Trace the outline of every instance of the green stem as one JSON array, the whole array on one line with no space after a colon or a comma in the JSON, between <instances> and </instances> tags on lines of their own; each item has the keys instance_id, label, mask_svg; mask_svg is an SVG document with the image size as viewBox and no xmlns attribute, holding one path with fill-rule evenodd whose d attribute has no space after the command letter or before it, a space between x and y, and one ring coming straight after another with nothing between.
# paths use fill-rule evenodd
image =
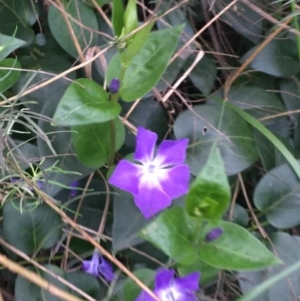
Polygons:
<instances>
[{"instance_id":1,"label":"green stem","mask_svg":"<svg viewBox=\"0 0 300 301\"><path fill-rule=\"evenodd\" d=\"M198 219L197 222L197 227L195 231L194 242L195 240L195 245L198 245L200 241L202 233L202 225L203 225L202 221Z\"/></svg>"},{"instance_id":2,"label":"green stem","mask_svg":"<svg viewBox=\"0 0 300 301\"><path fill-rule=\"evenodd\" d=\"M113 165L115 156L116 140L116 133L115 122L114 120L110 120L110 128L111 146L111 151L108 162L108 167L110 167ZM122 67L119 78L120 83L122 83L123 80L125 75L126 69L126 67L122 65ZM119 91L118 93L112 94L110 96L110 101L114 102L118 102L119 98Z\"/></svg>"},{"instance_id":3,"label":"green stem","mask_svg":"<svg viewBox=\"0 0 300 301\"><path fill-rule=\"evenodd\" d=\"M300 27L299 25L298 18L298 14L296 12L297 10L295 0L291 2L291 9L294 16L293 15L293 20L294 28L299 32ZM300 38L297 34L296 38L298 51L298 57L300 63Z\"/></svg>"}]
</instances>

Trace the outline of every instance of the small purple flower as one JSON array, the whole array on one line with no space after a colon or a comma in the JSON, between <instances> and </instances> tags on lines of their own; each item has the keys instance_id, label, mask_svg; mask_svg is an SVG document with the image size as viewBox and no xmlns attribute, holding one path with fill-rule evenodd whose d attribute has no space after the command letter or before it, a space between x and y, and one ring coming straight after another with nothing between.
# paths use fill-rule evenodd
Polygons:
<instances>
[{"instance_id":1,"label":"small purple flower","mask_svg":"<svg viewBox=\"0 0 300 301\"><path fill-rule=\"evenodd\" d=\"M109 88L110 92L114 94L118 92L120 87L120 82L118 78L113 78L110 83L109 86Z\"/></svg>"},{"instance_id":2,"label":"small purple flower","mask_svg":"<svg viewBox=\"0 0 300 301\"><path fill-rule=\"evenodd\" d=\"M219 228L215 228L209 232L206 236L206 238L205 236L206 241L211 242L215 240L221 236L223 232L223 229Z\"/></svg>"},{"instance_id":3,"label":"small purple flower","mask_svg":"<svg viewBox=\"0 0 300 301\"><path fill-rule=\"evenodd\" d=\"M93 255L91 260L84 260L82 264L82 267L83 271L96 277L100 275L108 282L112 281L114 277L114 274L112 266L105 260L103 256L102 256L96 251L94 251Z\"/></svg>"},{"instance_id":4,"label":"small purple flower","mask_svg":"<svg viewBox=\"0 0 300 301\"><path fill-rule=\"evenodd\" d=\"M139 208L146 219L151 217L160 211L171 205L172 200L188 192L190 174L188 166L184 164L188 139L180 139L176 141L164 140L159 147L155 156L155 146L157 139L156 134L139 126L137 134L137 142L134 159L142 164L135 164L126 160L121 160L109 180L109 183L114 185L121 189L129 192L134 195L135 204Z\"/></svg>"},{"instance_id":5,"label":"small purple flower","mask_svg":"<svg viewBox=\"0 0 300 301\"><path fill-rule=\"evenodd\" d=\"M71 197L75 197L77 194L77 190L76 188L78 187L79 181L77 180L73 181L69 184L70 189L71 187L70 194Z\"/></svg>"},{"instance_id":6,"label":"small purple flower","mask_svg":"<svg viewBox=\"0 0 300 301\"><path fill-rule=\"evenodd\" d=\"M29 187L27 183L21 178L16 177L12 177L10 181L13 183L18 183L22 184L23 189L24 188L28 188L30 191L34 190L30 187ZM43 187L43 181L40 180L36 180L35 183L41 190Z\"/></svg>"},{"instance_id":7,"label":"small purple flower","mask_svg":"<svg viewBox=\"0 0 300 301\"><path fill-rule=\"evenodd\" d=\"M155 281L154 294L162 301L199 301L195 294L199 289L200 272L194 272L188 275L181 277L175 278L175 270L161 269L157 271ZM156 301L149 294L144 291L142 291L135 301Z\"/></svg>"}]
</instances>

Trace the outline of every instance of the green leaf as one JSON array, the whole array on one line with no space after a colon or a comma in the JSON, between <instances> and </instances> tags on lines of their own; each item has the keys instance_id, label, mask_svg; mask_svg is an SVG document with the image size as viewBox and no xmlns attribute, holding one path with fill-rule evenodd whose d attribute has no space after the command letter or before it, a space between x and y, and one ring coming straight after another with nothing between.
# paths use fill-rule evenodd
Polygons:
<instances>
[{"instance_id":1,"label":"green leaf","mask_svg":"<svg viewBox=\"0 0 300 301\"><path fill-rule=\"evenodd\" d=\"M16 60L11 58L9 58L2 61L0 61L0 93L5 91L11 87L17 81L19 77L21 72L19 70L15 70L3 69L1 68L13 68L20 69L21 67L20 63Z\"/></svg>"},{"instance_id":2,"label":"green leaf","mask_svg":"<svg viewBox=\"0 0 300 301\"><path fill-rule=\"evenodd\" d=\"M73 181L90 174L93 170L90 169L82 165L79 161L73 149L70 129L61 126L57 127L52 126L48 120L41 118L38 123L38 125L43 132L47 134L48 142L43 135L38 136L37 139L39 155L38 157L44 158L40 167L46 178L45 186L47 193L51 196L55 196L62 188L57 185L59 184L63 184L67 186ZM57 100L52 102L46 101L40 114L43 116L48 116L52 117L57 106ZM38 96L42 97L42 93ZM48 90L42 92L46 93ZM48 182L52 181L52 183Z\"/></svg>"},{"instance_id":3,"label":"green leaf","mask_svg":"<svg viewBox=\"0 0 300 301\"><path fill-rule=\"evenodd\" d=\"M126 7L124 15L124 34L126 35L130 33L138 27L138 26L137 5L136 0L129 0Z\"/></svg>"},{"instance_id":4,"label":"green leaf","mask_svg":"<svg viewBox=\"0 0 300 301\"><path fill-rule=\"evenodd\" d=\"M132 279L128 278L124 283L123 288L123 296L120 297L120 300L131 301L136 299L140 293L141 289ZM155 276L155 271L148 269L145 268L134 271L134 275L139 279L145 284L148 286L153 286L153 284Z\"/></svg>"},{"instance_id":5,"label":"green leaf","mask_svg":"<svg viewBox=\"0 0 300 301\"><path fill-rule=\"evenodd\" d=\"M197 261L190 265L181 265L177 266L177 269L180 276L183 276L189 274L193 272L198 271L201 273L200 283L201 285L208 284L212 281L217 278L219 271L219 270L212 267L213 266L208 265L199 259Z\"/></svg>"},{"instance_id":6,"label":"green leaf","mask_svg":"<svg viewBox=\"0 0 300 301\"><path fill-rule=\"evenodd\" d=\"M274 249L279 258L285 263L277 267L272 267L260 272L247 272L239 273L239 282L242 290L245 296L241 300L271 301L293 300L295 295L300 296L300 288L298 284L300 275L299 267L300 255L298 251L300 246L299 236L292 236L286 233L280 232L270 234L270 240L269 249ZM268 283L268 285L261 286L260 283ZM258 296L254 299L250 298L247 296Z\"/></svg>"},{"instance_id":7,"label":"green leaf","mask_svg":"<svg viewBox=\"0 0 300 301\"><path fill-rule=\"evenodd\" d=\"M300 189L299 179L288 164L284 164L273 169L264 176L257 185L254 192L254 202L257 208L265 214L270 224L277 228L284 229L291 228L300 224L300 218L298 210L300 210L299 198L298 196ZM300 163L299 159L297 164Z\"/></svg>"},{"instance_id":8,"label":"green leaf","mask_svg":"<svg viewBox=\"0 0 300 301\"><path fill-rule=\"evenodd\" d=\"M183 27L180 26L170 28L150 33L144 45L131 62L129 66L127 67L124 78L121 84L120 93L121 98L125 101L133 101L141 97L151 90L159 80L165 70L178 42L179 37ZM117 54L109 63L107 74L107 82L110 82L112 78L120 78L121 66L120 54Z\"/></svg>"},{"instance_id":9,"label":"green leaf","mask_svg":"<svg viewBox=\"0 0 300 301\"><path fill-rule=\"evenodd\" d=\"M251 270L260 269L271 265L275 265L282 262L276 257L256 238L247 230L233 223L222 221L217 225L225 231L223 233L219 238L212 242L201 241L199 248L199 256L202 261L216 268L230 270ZM215 225L210 227L215 228Z\"/></svg>"},{"instance_id":10,"label":"green leaf","mask_svg":"<svg viewBox=\"0 0 300 301\"><path fill-rule=\"evenodd\" d=\"M142 239L138 236L138 232L147 225L148 221L144 217L141 212L136 206L132 195L123 191L118 191L118 195L113 195L113 215L114 217L112 229L112 236L113 240L112 245L114 251L119 251L136 245L142 242ZM123 213L126 212L126 214Z\"/></svg>"},{"instance_id":11,"label":"green leaf","mask_svg":"<svg viewBox=\"0 0 300 301\"><path fill-rule=\"evenodd\" d=\"M80 47L83 52L86 49L97 45L98 34L94 31L98 31L98 26L97 19L95 13L92 8L84 3L85 2L80 0L76 0L68 1L64 0L60 2L63 4L63 10L68 18L68 20L71 25ZM61 11L57 9L54 5L51 5L48 14L48 19L49 25L51 32L58 43L61 47L71 55L76 58L78 57L78 53L67 25L65 21Z\"/></svg>"},{"instance_id":12,"label":"green leaf","mask_svg":"<svg viewBox=\"0 0 300 301\"><path fill-rule=\"evenodd\" d=\"M145 43L154 24L154 22L151 22L136 33L133 38L129 45L121 55L121 60L124 65L127 66L129 65L131 61L134 57L139 51Z\"/></svg>"},{"instance_id":13,"label":"green leaf","mask_svg":"<svg viewBox=\"0 0 300 301\"><path fill-rule=\"evenodd\" d=\"M181 265L191 265L195 263L200 259L205 263L217 269L236 270L251 270L258 269L277 264L281 262L278 258L273 255L264 245L247 230L235 224L229 222L221 221L217 224L207 224L201 231L201 237L198 234L199 228L197 224L200 222L193 218L189 217L183 207L175 207L161 213L158 217L144 228L141 232L141 236L173 259ZM202 238L204 233L216 227L220 227L225 231L219 238L212 242L201 239L197 242L194 237Z\"/></svg>"},{"instance_id":14,"label":"green leaf","mask_svg":"<svg viewBox=\"0 0 300 301\"><path fill-rule=\"evenodd\" d=\"M198 258L198 253L193 241L194 233L197 226L195 221L190 218L182 207L175 207L161 213L158 217L144 228L141 232L141 236L173 259L177 262L183 265L189 265L194 263Z\"/></svg>"},{"instance_id":15,"label":"green leaf","mask_svg":"<svg viewBox=\"0 0 300 301\"><path fill-rule=\"evenodd\" d=\"M263 34L263 20L260 14L253 10L250 6L245 3L238 1L235 5L225 10L223 14L220 17L221 20L225 22L231 27L238 32L251 41L255 44L259 43L261 41ZM226 8L231 2L231 0L224 0L222 1L217 1L214 6L217 14L222 10ZM261 0L257 1L253 2L262 5Z\"/></svg>"},{"instance_id":16,"label":"green leaf","mask_svg":"<svg viewBox=\"0 0 300 301\"><path fill-rule=\"evenodd\" d=\"M2 34L0 32L0 61L1 61L9 55L10 53L26 44L26 42L17 38L16 38Z\"/></svg>"},{"instance_id":17,"label":"green leaf","mask_svg":"<svg viewBox=\"0 0 300 301\"><path fill-rule=\"evenodd\" d=\"M100 298L100 293L101 289L102 289L98 280L93 276L89 274L79 271L74 271L76 272L67 273L65 274L66 280L70 282L72 284L77 288L81 290L93 298L98 299ZM70 289L70 293L80 298L84 298L80 294Z\"/></svg>"},{"instance_id":18,"label":"green leaf","mask_svg":"<svg viewBox=\"0 0 300 301\"><path fill-rule=\"evenodd\" d=\"M198 216L208 220L216 220L220 219L227 209L230 200L231 192L223 161L220 152L219 148L214 148L211 153L205 165L192 184L186 199L186 208L188 213L192 216Z\"/></svg>"},{"instance_id":19,"label":"green leaf","mask_svg":"<svg viewBox=\"0 0 300 301\"><path fill-rule=\"evenodd\" d=\"M294 170L300 180L300 165L291 153L281 141L270 131L265 127L258 121L250 115L248 114L244 111L228 102L225 102L226 106L230 108L240 115L241 117L258 130L274 144L274 145L281 153L289 163Z\"/></svg>"},{"instance_id":20,"label":"green leaf","mask_svg":"<svg viewBox=\"0 0 300 301\"><path fill-rule=\"evenodd\" d=\"M34 38L34 32L30 28L37 20L39 16L39 10L36 2L31 0L0 0L0 23L1 33L7 35L12 36L17 27L16 37L27 42L32 43ZM33 38L30 42L30 35ZM4 45L0 43L0 47Z\"/></svg>"},{"instance_id":21,"label":"green leaf","mask_svg":"<svg viewBox=\"0 0 300 301\"><path fill-rule=\"evenodd\" d=\"M115 34L115 35L119 37L121 35L124 24L124 10L125 12L123 1L121 0L113 0L112 17L112 22Z\"/></svg>"},{"instance_id":22,"label":"green leaf","mask_svg":"<svg viewBox=\"0 0 300 301\"><path fill-rule=\"evenodd\" d=\"M281 96L285 104L287 109L290 111L295 110L299 110L300 108L299 98L300 92L300 73L296 76L291 78L284 78L280 79L280 90Z\"/></svg>"},{"instance_id":23,"label":"green leaf","mask_svg":"<svg viewBox=\"0 0 300 301\"><path fill-rule=\"evenodd\" d=\"M214 85L216 79L217 71L215 62L208 56L205 55L195 67L189 74L190 79L197 89L199 89L203 94L208 95L211 91ZM185 64L184 67L185 69L189 68L193 61L193 58L189 58Z\"/></svg>"},{"instance_id":24,"label":"green leaf","mask_svg":"<svg viewBox=\"0 0 300 301\"><path fill-rule=\"evenodd\" d=\"M187 162L193 175L197 175L205 164L209 156L214 141L216 141L216 145L220 150L225 166L226 172L229 176L240 172L252 165L257 160L258 156L255 146L255 141L250 126L237 114L233 110L225 108L222 112L222 105L213 101L209 101L203 105L197 105L193 107L193 111L187 110L179 115L175 121L174 128L174 133L176 138L188 138L190 142L187 152Z\"/></svg>"},{"instance_id":25,"label":"green leaf","mask_svg":"<svg viewBox=\"0 0 300 301\"><path fill-rule=\"evenodd\" d=\"M43 203L39 205L32 200L30 201L22 202L19 200L14 200L8 203L5 203L3 212L4 224L4 234L6 239L10 244L26 254L31 254L41 249L47 249L52 247L59 239L61 235L62 222L60 216L47 205Z\"/></svg>"},{"instance_id":26,"label":"green leaf","mask_svg":"<svg viewBox=\"0 0 300 301\"><path fill-rule=\"evenodd\" d=\"M88 167L93 168L98 168L103 166L107 161L112 151L112 147L111 134L112 136L111 126L114 126L115 140L115 151L118 151L124 143L125 135L125 130L123 125L119 118L115 118L114 121L105 122L103 123L91 124L76 126L72 126L72 136L74 147L78 157L82 164Z\"/></svg>"},{"instance_id":27,"label":"green leaf","mask_svg":"<svg viewBox=\"0 0 300 301\"><path fill-rule=\"evenodd\" d=\"M15 287L15 295L16 301L31 301L35 300L52 301L61 301L61 298L56 297L47 290L43 290L32 282L23 277L19 275L16 280ZM32 268L32 270L40 275L43 279L61 289L67 292L71 291L67 286L63 284L57 279L56 279L45 272L37 270ZM52 265L46 265L45 268L51 271L60 277L65 278L65 273L60 269L56 266Z\"/></svg>"},{"instance_id":28,"label":"green leaf","mask_svg":"<svg viewBox=\"0 0 300 301\"><path fill-rule=\"evenodd\" d=\"M285 112L286 109L281 100L278 96L278 93L267 92L266 89L261 88L256 86L252 87L244 86L238 86L231 88L228 94L228 99L231 103L240 108L257 119L275 115L281 113ZM267 126L275 122L273 118L268 120L262 121L263 124ZM221 98L222 96L222 92L211 95L213 99L214 95Z\"/></svg>"},{"instance_id":29,"label":"green leaf","mask_svg":"<svg viewBox=\"0 0 300 301\"><path fill-rule=\"evenodd\" d=\"M254 69L274 76L281 77L287 77L292 76L299 72L300 68L297 58L296 46L294 42L288 39L273 39L250 63L250 67ZM241 58L242 64L259 46L253 48L249 51Z\"/></svg>"},{"instance_id":30,"label":"green leaf","mask_svg":"<svg viewBox=\"0 0 300 301\"><path fill-rule=\"evenodd\" d=\"M53 74L59 74L70 68L72 64L65 58L59 55L47 54L47 59L45 60L43 56L37 60L34 60L30 57L21 57L19 58L22 68L30 70L33 72L23 71L18 81L13 87L14 92L17 94L24 90L24 86L33 87L53 78ZM63 95L66 89L71 84L71 80L75 80L76 76L75 72L71 72L66 78L59 78L52 83L43 87L40 87L35 91L27 95L20 98L23 104L31 110L40 114L44 106L48 106L47 110L44 111L44 115L53 118L53 110L49 108L56 108L59 101Z\"/></svg>"},{"instance_id":31,"label":"green leaf","mask_svg":"<svg viewBox=\"0 0 300 301\"><path fill-rule=\"evenodd\" d=\"M82 78L75 81L68 87L57 108L53 118L56 125L60 124L72 126L92 124L109 121L115 118L121 111L120 105L116 102L108 101L108 93L99 85L91 80Z\"/></svg>"}]
</instances>

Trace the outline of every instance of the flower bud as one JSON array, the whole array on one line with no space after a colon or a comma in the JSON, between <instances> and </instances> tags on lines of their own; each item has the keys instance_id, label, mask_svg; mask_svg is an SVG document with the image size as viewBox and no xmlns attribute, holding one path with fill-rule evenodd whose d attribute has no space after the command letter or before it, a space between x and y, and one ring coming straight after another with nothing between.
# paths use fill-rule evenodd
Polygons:
<instances>
[{"instance_id":1,"label":"flower bud","mask_svg":"<svg viewBox=\"0 0 300 301\"><path fill-rule=\"evenodd\" d=\"M209 232L206 236L206 238L205 236L206 241L211 242L215 240L221 236L223 232L223 229L219 228L215 228Z\"/></svg>"},{"instance_id":2,"label":"flower bud","mask_svg":"<svg viewBox=\"0 0 300 301\"><path fill-rule=\"evenodd\" d=\"M120 82L118 78L113 78L110 83L109 85L109 89L112 94L114 94L118 92L120 87Z\"/></svg>"}]
</instances>

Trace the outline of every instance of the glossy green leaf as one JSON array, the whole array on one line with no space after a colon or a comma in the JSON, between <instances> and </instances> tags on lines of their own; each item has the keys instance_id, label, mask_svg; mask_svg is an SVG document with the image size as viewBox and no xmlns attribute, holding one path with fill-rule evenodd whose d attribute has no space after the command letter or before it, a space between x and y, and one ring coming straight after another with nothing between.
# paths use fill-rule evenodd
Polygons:
<instances>
[{"instance_id":1,"label":"glossy green leaf","mask_svg":"<svg viewBox=\"0 0 300 301\"><path fill-rule=\"evenodd\" d=\"M124 24L124 12L125 10L124 5L122 0L113 0L112 17L112 21L114 29L115 35L119 37L121 35Z\"/></svg>"},{"instance_id":2,"label":"glossy green leaf","mask_svg":"<svg viewBox=\"0 0 300 301\"><path fill-rule=\"evenodd\" d=\"M209 220L216 220L220 219L227 209L230 200L231 192L223 161L220 152L219 148L214 148L211 153L205 165L192 184L186 198L186 208L188 213L192 216L197 216Z\"/></svg>"},{"instance_id":3,"label":"glossy green leaf","mask_svg":"<svg viewBox=\"0 0 300 301\"><path fill-rule=\"evenodd\" d=\"M292 40L286 39L273 39L250 63L250 67L254 69L274 76L281 77L287 77L292 76L299 72L300 68L297 58L296 46ZM249 51L241 58L241 62L244 62L256 49L258 46L253 48Z\"/></svg>"},{"instance_id":4,"label":"glossy green leaf","mask_svg":"<svg viewBox=\"0 0 300 301\"><path fill-rule=\"evenodd\" d=\"M247 230L235 224L229 222L221 221L217 224L208 224L201 231L201 236L199 237L196 219L188 216L182 207L175 207L162 213L141 231L141 236L145 239L150 242L181 265L192 265L200 259L205 263L217 269L236 270L251 270L260 269L269 266L279 264L281 261L276 257L256 238ZM217 239L211 242L201 239L208 231L218 226L224 230L223 234ZM200 238L199 242L195 241L195 235Z\"/></svg>"},{"instance_id":5,"label":"glossy green leaf","mask_svg":"<svg viewBox=\"0 0 300 301\"><path fill-rule=\"evenodd\" d=\"M182 276L198 271L201 273L200 284L204 285L208 283L217 278L219 271L219 269L217 269L209 265L208 265L199 259L197 261L190 265L181 265L177 266L177 270L180 276Z\"/></svg>"},{"instance_id":6,"label":"glossy green leaf","mask_svg":"<svg viewBox=\"0 0 300 301\"><path fill-rule=\"evenodd\" d=\"M94 31L98 31L98 25L96 16L94 10L83 1L79 0L75 0L69 1L64 0L62 1L63 7L65 13L71 15L68 16L68 20L71 25L80 47L82 51L86 50L86 49L97 45L98 34ZM51 5L48 14L48 19L49 25L51 32L60 46L71 55L76 58L79 56L65 20L63 16L61 11L57 9L54 5Z\"/></svg>"},{"instance_id":7,"label":"glossy green leaf","mask_svg":"<svg viewBox=\"0 0 300 301\"><path fill-rule=\"evenodd\" d=\"M39 10L36 2L31 0L0 0L0 23L1 33L7 35L12 36L17 28L16 37L17 38L28 42L28 44L33 42L34 36L34 32L30 27L36 22L39 16ZM4 45L0 43L0 47Z\"/></svg>"},{"instance_id":8,"label":"glossy green leaf","mask_svg":"<svg viewBox=\"0 0 300 301\"><path fill-rule=\"evenodd\" d=\"M258 119L282 113L285 111L285 107L280 99L276 93L272 93L256 86L252 87L244 86L239 86L231 88L228 94L228 99L231 103L245 111L249 114ZM270 119L261 122L266 126L271 125L279 118L275 119ZM212 99L214 95L222 97L221 93L213 94Z\"/></svg>"},{"instance_id":9,"label":"glossy green leaf","mask_svg":"<svg viewBox=\"0 0 300 301\"><path fill-rule=\"evenodd\" d=\"M222 228L224 232L219 238L212 242L202 241L199 246L199 256L202 261L216 268L230 270L250 270L261 269L265 267L281 263L281 261L276 257L256 238L247 230L233 223L222 221L217 225Z\"/></svg>"},{"instance_id":10,"label":"glossy green leaf","mask_svg":"<svg viewBox=\"0 0 300 301\"><path fill-rule=\"evenodd\" d=\"M31 254L41 249L46 249L50 248L60 239L62 224L61 217L48 206L44 203L39 205L30 201L22 202L18 200L15 200L5 204L3 213L4 223L4 234L7 241L13 246L26 254Z\"/></svg>"},{"instance_id":11,"label":"glossy green leaf","mask_svg":"<svg viewBox=\"0 0 300 301\"><path fill-rule=\"evenodd\" d=\"M270 224L277 228L290 228L300 224L300 217L298 213L300 209L299 199L298 195L300 190L300 185L299 180L289 165L285 164L273 169L262 178L256 187L254 193L254 202L257 208L264 213Z\"/></svg>"},{"instance_id":12,"label":"glossy green leaf","mask_svg":"<svg viewBox=\"0 0 300 301\"><path fill-rule=\"evenodd\" d=\"M2 34L0 32L0 61L1 61L9 55L10 53L26 44L26 42L17 38L16 38Z\"/></svg>"},{"instance_id":13,"label":"glossy green leaf","mask_svg":"<svg viewBox=\"0 0 300 301\"><path fill-rule=\"evenodd\" d=\"M133 38L129 45L121 55L121 59L122 63L126 66L128 66L133 58L137 54L144 44L145 43L154 24L154 22L151 22L136 33Z\"/></svg>"},{"instance_id":14,"label":"glossy green leaf","mask_svg":"<svg viewBox=\"0 0 300 301\"><path fill-rule=\"evenodd\" d=\"M13 89L16 94L21 92L24 88L24 86L32 87L43 83L48 80L53 78L53 74L58 74L70 68L72 64L65 58L57 54L56 55L48 53L44 55L48 58L46 60L40 57L36 60L26 57L20 57L19 59L23 69L33 70L30 72L23 71L18 81L13 87ZM76 77L75 72L71 72L66 78L59 78L52 83L43 87L40 87L35 91L27 95L20 98L21 102L33 112L40 113L45 105L49 107L44 111L44 115L53 118L53 111L48 108L52 107L56 108L60 100L67 88Z\"/></svg>"},{"instance_id":15,"label":"glossy green leaf","mask_svg":"<svg viewBox=\"0 0 300 301\"><path fill-rule=\"evenodd\" d=\"M195 221L190 218L182 207L177 207L170 209L163 212L153 221L148 224L141 232L141 236L173 259L177 262L183 265L189 265L194 263L198 257L198 253L193 241L194 233L197 226Z\"/></svg>"},{"instance_id":16,"label":"glossy green leaf","mask_svg":"<svg viewBox=\"0 0 300 301\"><path fill-rule=\"evenodd\" d=\"M286 272L292 267L295 267L300 260L300 255L298 251L300 246L300 242L297 236L292 236L286 233L278 232L270 235L270 239L271 243L269 248L275 250L277 255L285 264L277 267L269 268L260 272L245 272L239 273L239 281L242 291L246 296L251 295L251 292L256 290L260 283L266 283ZM261 290L261 294L252 300L259 301L271 301L293 300L295 295L300 295L300 289L298 283L300 274L299 270L291 273L286 277L279 278L275 286L275 282L267 288ZM245 298L245 300L251 300L246 298Z\"/></svg>"},{"instance_id":17,"label":"glossy green leaf","mask_svg":"<svg viewBox=\"0 0 300 301\"><path fill-rule=\"evenodd\" d=\"M112 150L112 141L111 134L112 136L111 126L115 127L114 128L115 142L115 151L119 150L124 143L125 135L125 130L123 125L119 118L117 118L112 121L101 123L90 124L77 126L72 126L72 137L75 151L81 163L88 167L93 168L98 168L104 165L108 160Z\"/></svg>"},{"instance_id":18,"label":"glossy green leaf","mask_svg":"<svg viewBox=\"0 0 300 301\"><path fill-rule=\"evenodd\" d=\"M230 207L226 215L226 220L232 221L232 222L244 227L247 227L249 223L249 215L246 209L239 204L235 204L232 211Z\"/></svg>"},{"instance_id":19,"label":"glossy green leaf","mask_svg":"<svg viewBox=\"0 0 300 301\"><path fill-rule=\"evenodd\" d=\"M255 44L259 43L262 39L263 33L263 20L260 14L251 8L251 6L246 3L239 1L229 8L225 9L231 2L230 0L224 0L222 1L217 1L214 7L217 13L224 9L224 13L220 16L220 19L225 22L231 27L238 32ZM253 3L260 5L262 1L261 0L257 0Z\"/></svg>"},{"instance_id":20,"label":"glossy green leaf","mask_svg":"<svg viewBox=\"0 0 300 301\"><path fill-rule=\"evenodd\" d=\"M137 298L141 291L141 289L132 279L128 278L124 283L123 290L123 296L121 296L121 300L130 301L134 300ZM154 285L153 284L155 276L155 271L148 269L145 268L134 271L134 275L139 279L145 284L150 287Z\"/></svg>"},{"instance_id":21,"label":"glossy green leaf","mask_svg":"<svg viewBox=\"0 0 300 301\"><path fill-rule=\"evenodd\" d=\"M48 291L50 290L45 290L34 284L34 283L19 275L16 280L15 289L15 295L16 301L31 301L35 300L52 301L61 301L61 298L55 296ZM34 269L34 272L38 273L43 279L61 289L67 292L70 292L70 290L67 286L63 284L57 279L56 279L45 272ZM56 266L52 265L46 265L45 268L46 268L60 277L65 278L65 273L60 269Z\"/></svg>"},{"instance_id":22,"label":"glossy green leaf","mask_svg":"<svg viewBox=\"0 0 300 301\"><path fill-rule=\"evenodd\" d=\"M120 105L116 102L112 102L108 100L108 93L98 84L91 80L82 78L75 81L68 87L58 106L53 118L56 125L60 124L72 126L92 124L109 121L115 118L121 111Z\"/></svg>"},{"instance_id":23,"label":"glossy green leaf","mask_svg":"<svg viewBox=\"0 0 300 301\"><path fill-rule=\"evenodd\" d=\"M299 179L300 179L300 166L296 159L295 158L282 142L270 131L265 127L257 120L247 113L239 108L233 105L228 102L226 102L226 106L230 108L240 115L245 120L255 128L261 132L264 136L268 138L281 153L289 163L292 168L293 168Z\"/></svg>"},{"instance_id":24,"label":"glossy green leaf","mask_svg":"<svg viewBox=\"0 0 300 301\"><path fill-rule=\"evenodd\" d=\"M138 27L138 26L137 5L136 0L129 0L126 7L124 14L124 30L123 34L127 35L128 34L130 33Z\"/></svg>"},{"instance_id":25,"label":"glossy green leaf","mask_svg":"<svg viewBox=\"0 0 300 301\"><path fill-rule=\"evenodd\" d=\"M68 186L73 181L90 174L93 170L81 164L76 155L72 146L71 131L70 129L62 126L56 127L52 126L50 122L41 118L38 123L38 125L43 132L48 134L47 135L48 140L42 135L37 138L39 157L44 159L40 167L46 181L44 186L47 193L51 196L55 196L61 189L60 184ZM48 116L52 117L57 106L57 100L52 102L45 102L41 112L41 116ZM46 90L42 92L45 93L50 90ZM38 96L42 97L42 94Z\"/></svg>"},{"instance_id":26,"label":"glossy green leaf","mask_svg":"<svg viewBox=\"0 0 300 301\"><path fill-rule=\"evenodd\" d=\"M220 150L225 166L226 172L229 176L238 173L252 165L257 160L258 156L255 146L255 142L252 131L247 122L232 110L226 107L222 116L222 105L213 101L209 101L203 105L197 105L193 107L193 111L187 110L179 115L175 121L174 128L174 132L177 139L182 138L189 138L189 145L187 153L187 162L193 175L197 175L205 164L211 151L212 145L216 140L216 145Z\"/></svg>"},{"instance_id":27,"label":"glossy green leaf","mask_svg":"<svg viewBox=\"0 0 300 301\"><path fill-rule=\"evenodd\" d=\"M153 88L160 78L167 67L169 60L175 49L183 26L178 26L150 33L145 43L141 49L133 59L128 67L127 67L124 78L121 84L120 93L121 98L125 101L133 101L143 96ZM110 82L112 78L119 77L121 70L121 64L120 55L116 54L109 64L107 74L107 81Z\"/></svg>"},{"instance_id":28,"label":"glossy green leaf","mask_svg":"<svg viewBox=\"0 0 300 301\"><path fill-rule=\"evenodd\" d=\"M65 273L65 277L67 281L68 281L72 284L77 288L81 290L93 298L97 299L101 298L100 297L101 288L103 290L100 285L99 281L93 276L89 274L79 271L74 271L76 272ZM69 289L73 296L74 295L80 298L84 298L79 293L74 291L75 290Z\"/></svg>"},{"instance_id":29,"label":"glossy green leaf","mask_svg":"<svg viewBox=\"0 0 300 301\"><path fill-rule=\"evenodd\" d=\"M195 67L189 74L190 79L197 89L199 89L203 94L208 95L211 91L214 85L216 79L217 71L216 65L214 61L208 56L205 55ZM189 58L184 66L185 69L189 68L193 61L193 59Z\"/></svg>"},{"instance_id":30,"label":"glossy green leaf","mask_svg":"<svg viewBox=\"0 0 300 301\"><path fill-rule=\"evenodd\" d=\"M112 236L113 240L112 245L114 251L119 251L136 245L141 243L142 239L138 236L138 232L144 227L146 226L148 222L134 203L133 196L123 191L118 191L118 195L113 195L114 202L113 213L114 217L112 229ZM126 214L123 213L126 212Z\"/></svg>"},{"instance_id":31,"label":"glossy green leaf","mask_svg":"<svg viewBox=\"0 0 300 301\"><path fill-rule=\"evenodd\" d=\"M296 76L291 78L284 78L280 80L280 90L281 96L285 104L287 109L291 111L294 110L299 110L300 108L300 103L299 99L300 91L300 73Z\"/></svg>"},{"instance_id":32,"label":"glossy green leaf","mask_svg":"<svg viewBox=\"0 0 300 301\"><path fill-rule=\"evenodd\" d=\"M21 67L20 63L16 60L11 58L9 58L2 61L0 61L0 93L5 91L11 87L17 81L19 77L21 72L18 70L12 70L15 69L20 69ZM1 69L3 68L13 68L11 69Z\"/></svg>"}]
</instances>

